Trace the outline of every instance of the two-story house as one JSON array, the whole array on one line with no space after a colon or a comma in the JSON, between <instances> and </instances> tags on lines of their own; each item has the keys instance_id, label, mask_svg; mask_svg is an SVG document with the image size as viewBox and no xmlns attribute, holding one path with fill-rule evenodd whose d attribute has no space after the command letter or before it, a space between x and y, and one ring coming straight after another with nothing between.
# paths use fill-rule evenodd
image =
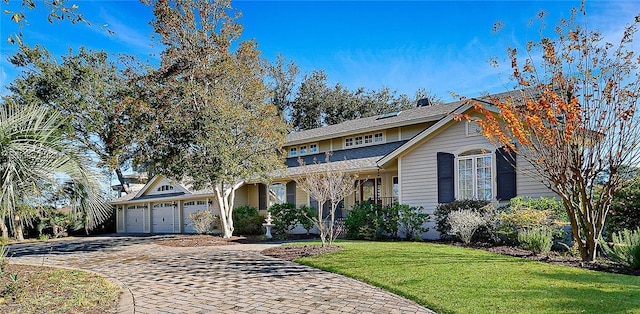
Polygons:
<instances>
[{"instance_id":1,"label":"two-story house","mask_svg":"<svg viewBox=\"0 0 640 314\"><path fill-rule=\"evenodd\" d=\"M473 113L473 107L458 101L444 105L418 106L412 109L348 121L338 124L289 134L284 148L287 154L285 171L274 175L269 182L254 182L245 184L236 194L236 206L249 205L264 211L272 204L283 202L317 207L317 203L305 192L296 187L295 178L304 173L302 167L316 167L324 162L326 152L331 152L332 163L344 163L347 170L358 174L355 193L344 200L337 216L345 216L353 204L363 201L374 202L384 205L398 203L421 207L431 214L438 204L460 199L485 199L495 201L506 201L517 195L537 197L554 195L544 185L514 169L514 163L519 168L524 162L517 158L516 163L501 150L497 149L482 136L474 123L454 120L454 114ZM208 208L219 212L212 191L192 191L183 184L173 183L163 177L155 177L136 195L122 197L112 202L117 208L117 232L189 232L187 213ZM425 237L434 238L439 235L432 229ZM299 159L304 160L304 165L299 164Z\"/></svg>"}]
</instances>

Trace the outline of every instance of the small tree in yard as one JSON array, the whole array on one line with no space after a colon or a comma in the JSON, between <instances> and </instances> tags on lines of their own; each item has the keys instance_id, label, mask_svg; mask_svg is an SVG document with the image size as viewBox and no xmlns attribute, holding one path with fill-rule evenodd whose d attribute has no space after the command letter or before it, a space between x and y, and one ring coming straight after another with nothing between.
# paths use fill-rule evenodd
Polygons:
<instances>
[{"instance_id":1,"label":"small tree in yard","mask_svg":"<svg viewBox=\"0 0 640 314\"><path fill-rule=\"evenodd\" d=\"M519 92L503 97L487 97L491 105L479 100L468 100L483 115L483 119L465 118L477 121L485 137L497 145L506 147L527 162L525 168L560 197L571 225L573 238L584 261L592 261L596 258L597 247L614 195L622 186L627 166L640 162L640 118L637 113L640 94L639 57L632 45L640 15L624 31L620 42L615 45L604 41L602 34L588 29L575 20L579 14L587 16L584 7L579 10L574 9L570 19L560 21L554 38L544 36L537 42L528 42L524 61L516 49L509 49L513 80ZM596 185L599 176L606 172L609 176L601 186Z\"/></svg>"},{"instance_id":2,"label":"small tree in yard","mask_svg":"<svg viewBox=\"0 0 640 314\"><path fill-rule=\"evenodd\" d=\"M323 246L327 244L331 246L336 237L340 234L341 230L337 229L335 223L335 212L340 202L346 197L354 193L355 189L354 182L358 175L348 173L347 168L346 161L342 163L332 163L330 160L331 153L326 153L325 163L305 166L303 161L299 159L300 164L303 170L303 175L295 180L299 189L305 191L318 202L317 216L310 218L319 231ZM330 210L328 218L324 218L323 207L326 202L330 203Z\"/></svg>"}]
</instances>

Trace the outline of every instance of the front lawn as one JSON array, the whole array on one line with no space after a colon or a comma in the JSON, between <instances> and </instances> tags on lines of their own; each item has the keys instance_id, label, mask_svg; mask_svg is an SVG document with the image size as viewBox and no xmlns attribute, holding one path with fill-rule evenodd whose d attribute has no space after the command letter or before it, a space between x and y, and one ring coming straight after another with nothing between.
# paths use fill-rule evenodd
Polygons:
<instances>
[{"instance_id":1,"label":"front lawn","mask_svg":"<svg viewBox=\"0 0 640 314\"><path fill-rule=\"evenodd\" d=\"M120 287L95 274L80 271L14 264L10 264L3 267L4 272L0 276L0 313L84 313L89 314L116 313L118 309Z\"/></svg>"},{"instance_id":2,"label":"front lawn","mask_svg":"<svg viewBox=\"0 0 640 314\"><path fill-rule=\"evenodd\" d=\"M406 297L440 313L640 313L640 277L592 271L571 267L555 265L502 255L481 250L439 244L408 242L382 242L346 241L338 243L344 250L331 253L295 259L299 263L342 274L374 285Z\"/></svg>"}]
</instances>

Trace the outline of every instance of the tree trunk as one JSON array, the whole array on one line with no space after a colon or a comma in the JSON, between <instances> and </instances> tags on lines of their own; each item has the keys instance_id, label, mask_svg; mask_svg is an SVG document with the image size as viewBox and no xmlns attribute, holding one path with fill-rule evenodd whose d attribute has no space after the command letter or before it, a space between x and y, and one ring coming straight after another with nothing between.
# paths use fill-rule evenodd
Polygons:
<instances>
[{"instance_id":1,"label":"tree trunk","mask_svg":"<svg viewBox=\"0 0 640 314\"><path fill-rule=\"evenodd\" d=\"M14 236L17 241L24 241L23 228L21 220L19 216L15 215L14 218Z\"/></svg>"},{"instance_id":2,"label":"tree trunk","mask_svg":"<svg viewBox=\"0 0 640 314\"><path fill-rule=\"evenodd\" d=\"M3 218L0 222L1 238L2 242L6 242L9 238L9 230L6 224L4 219Z\"/></svg>"},{"instance_id":3,"label":"tree trunk","mask_svg":"<svg viewBox=\"0 0 640 314\"><path fill-rule=\"evenodd\" d=\"M115 170L116 174L121 186L122 186L123 191L128 194L131 191L129 185L123 175L121 168L119 166L115 168Z\"/></svg>"},{"instance_id":4,"label":"tree trunk","mask_svg":"<svg viewBox=\"0 0 640 314\"><path fill-rule=\"evenodd\" d=\"M215 184L215 189L217 198L221 213L220 217L223 233L223 238L231 238L233 234L234 229L233 224L233 211L235 196L235 191L244 183L241 181L233 185L228 185L231 187L225 188L225 184L221 183Z\"/></svg>"}]
</instances>

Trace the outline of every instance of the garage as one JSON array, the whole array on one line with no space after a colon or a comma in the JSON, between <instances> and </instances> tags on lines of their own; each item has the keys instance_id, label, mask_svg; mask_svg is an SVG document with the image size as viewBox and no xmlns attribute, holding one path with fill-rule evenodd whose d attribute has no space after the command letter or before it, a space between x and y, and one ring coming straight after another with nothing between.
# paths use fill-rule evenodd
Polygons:
<instances>
[{"instance_id":1,"label":"garage","mask_svg":"<svg viewBox=\"0 0 640 314\"><path fill-rule=\"evenodd\" d=\"M127 206L126 211L126 215L125 220L126 224L125 227L125 231L129 233L144 233L144 226L143 222L144 216L144 211L145 205L139 205L137 206L133 205L131 206Z\"/></svg>"},{"instance_id":2,"label":"garage","mask_svg":"<svg viewBox=\"0 0 640 314\"><path fill-rule=\"evenodd\" d=\"M189 214L204 210L207 210L207 205L206 201L188 201L183 204L183 227L184 233L196 233L196 231L191 224L191 219L189 219Z\"/></svg>"},{"instance_id":3,"label":"garage","mask_svg":"<svg viewBox=\"0 0 640 314\"><path fill-rule=\"evenodd\" d=\"M170 203L155 203L152 207L152 226L151 233L174 233L173 205Z\"/></svg>"}]
</instances>

